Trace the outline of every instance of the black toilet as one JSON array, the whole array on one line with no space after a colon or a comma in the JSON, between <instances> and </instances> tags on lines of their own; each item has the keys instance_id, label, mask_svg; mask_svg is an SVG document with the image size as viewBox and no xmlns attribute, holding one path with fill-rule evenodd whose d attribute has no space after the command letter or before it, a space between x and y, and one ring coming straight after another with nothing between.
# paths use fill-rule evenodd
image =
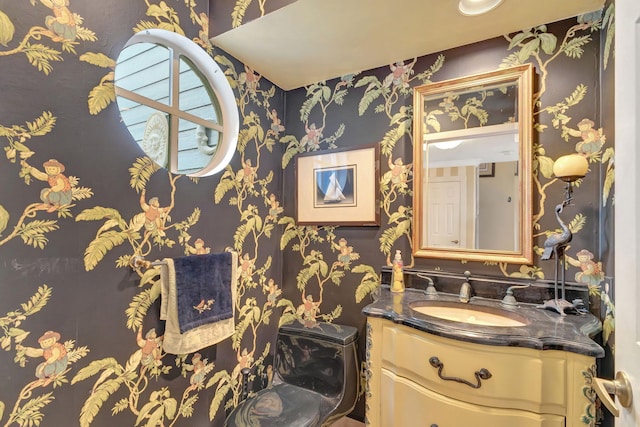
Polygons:
<instances>
[{"instance_id":1,"label":"black toilet","mask_svg":"<svg viewBox=\"0 0 640 427\"><path fill-rule=\"evenodd\" d=\"M274 374L272 382L269 386L241 403L229 414L224 425L230 427L314 427L327 426L352 411L358 398L360 385L358 357L356 347L357 329L353 327L319 322L312 327L306 327L297 321L279 328L274 361Z\"/></svg>"}]
</instances>

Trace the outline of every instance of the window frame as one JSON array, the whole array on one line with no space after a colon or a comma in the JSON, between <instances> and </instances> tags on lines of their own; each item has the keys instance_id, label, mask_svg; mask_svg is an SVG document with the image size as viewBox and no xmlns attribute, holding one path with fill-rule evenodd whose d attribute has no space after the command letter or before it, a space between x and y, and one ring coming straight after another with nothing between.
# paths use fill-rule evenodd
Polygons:
<instances>
[{"instance_id":1,"label":"window frame","mask_svg":"<svg viewBox=\"0 0 640 427\"><path fill-rule=\"evenodd\" d=\"M114 84L116 95L170 115L168 147L170 155L169 170L173 173L178 173L178 144L179 120L184 119L207 128L216 130L221 134L217 149L206 166L198 171L185 174L194 177L202 177L212 175L220 171L228 165L235 153L239 131L239 116L235 96L226 76L212 57L208 55L206 51L189 39L179 34L164 29L147 29L134 34L121 49L140 43L149 43L159 45L169 49L171 64L170 83L171 91L169 104L164 104L122 88ZM201 118L180 109L178 104L179 96L180 58L186 59L188 63L204 80L214 109L219 109L221 117L221 123Z\"/></svg>"}]
</instances>

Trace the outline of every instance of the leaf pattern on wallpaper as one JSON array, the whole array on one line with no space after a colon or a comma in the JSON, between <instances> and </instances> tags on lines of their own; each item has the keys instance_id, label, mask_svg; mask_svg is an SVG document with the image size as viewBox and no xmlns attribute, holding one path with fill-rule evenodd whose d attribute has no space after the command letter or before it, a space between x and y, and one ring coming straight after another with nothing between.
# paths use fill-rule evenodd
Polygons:
<instances>
[{"instance_id":1,"label":"leaf pattern on wallpaper","mask_svg":"<svg viewBox=\"0 0 640 427\"><path fill-rule=\"evenodd\" d=\"M373 103L380 98L383 102L373 107L376 113L384 112L389 120L389 129L380 141L382 153L390 170L382 175L380 184L381 200L381 205L387 217L387 227L383 230L379 239L381 252L386 255L388 265L390 262L390 255L396 242L400 239L406 239L409 245L412 246L411 231L412 208L403 204L404 197L412 197L412 164L406 164L402 158L393 156L393 151L398 141L405 137L412 141L412 134L413 112L412 107L404 105L405 98L412 94L412 85L430 83L433 75L444 66L445 60L444 55L438 55L433 64L424 71L415 75L414 67L416 59L406 64L402 60L389 66L391 72L381 82L376 76L364 76L355 83L354 88L366 87L358 108L358 112L361 117ZM394 108L397 103L401 104L395 112ZM407 265L413 265L413 258Z\"/></svg>"},{"instance_id":2,"label":"leaf pattern on wallpaper","mask_svg":"<svg viewBox=\"0 0 640 427\"><path fill-rule=\"evenodd\" d=\"M355 293L355 299L357 303L362 302L366 296L373 294L378 289L381 282L381 279L376 270L376 269L371 266L362 264L353 267L352 272L355 273L362 273L364 274L359 285L358 286Z\"/></svg>"},{"instance_id":3,"label":"leaf pattern on wallpaper","mask_svg":"<svg viewBox=\"0 0 640 427\"><path fill-rule=\"evenodd\" d=\"M52 296L52 289L44 284L33 294L27 302L20 304L20 309L15 309L0 318L0 329L2 333L0 340L0 348L6 352L11 352L15 350L14 362L21 368L25 368L29 359L35 359L39 362L35 369L35 379L26 384L19 392L15 402L8 413L6 421L3 425L8 426L14 424L22 426L29 425L39 425L44 418L43 409L54 401L54 391L68 382L66 375L71 370L70 366L87 355L90 350L85 346L77 347L74 340L61 341L61 335L57 332L49 330L45 332L37 339L38 345L33 347L27 345L32 331L21 328L22 324L29 317L44 309ZM6 404L0 401L0 421L4 420ZM50 386L53 391L46 391Z\"/></svg>"},{"instance_id":4,"label":"leaf pattern on wallpaper","mask_svg":"<svg viewBox=\"0 0 640 427\"><path fill-rule=\"evenodd\" d=\"M293 320L299 320L308 326L313 326L319 321L332 322L341 315L342 306L338 305L329 312L323 312L322 304L324 299L324 294L330 285L339 286L343 279L350 270L352 262L359 259L360 255L348 242L344 237L338 238L335 233L336 227L297 226L291 218L283 218L280 223L286 225L281 241L281 249L293 242L292 251L299 255L302 263L302 268L297 274L296 281L298 289L301 293L299 301L282 300L278 305L284 308L280 321L280 325ZM323 252L312 247L322 243L327 244L334 255L330 255L334 260L330 263L326 261Z\"/></svg>"},{"instance_id":5,"label":"leaf pattern on wallpaper","mask_svg":"<svg viewBox=\"0 0 640 427\"><path fill-rule=\"evenodd\" d=\"M232 347L236 352L237 364L231 372L219 371L207 382L206 388L214 388L215 395L210 405L209 414L212 420L224 400L225 411L241 402L242 390L242 377L240 373L243 368L248 368L253 372L265 370L264 361L269 352L268 342L259 357L258 337L261 327L269 324L273 311L278 305L282 291L273 278L269 277L272 266L271 256L263 260L258 258L260 241L270 238L283 210L273 191L269 187L273 184L274 174L272 170L263 171L261 159L265 151L272 152L274 146L284 128L275 110L271 108L270 101L275 95L275 87L271 85L267 88L259 75L245 65L243 71L238 72L232 62L222 56L216 56L216 61L227 66L224 72L237 92L236 100L242 120L237 150L240 154L240 167L235 171L231 165L225 169L214 192L214 203L220 203L227 197L228 204L237 208L240 222L234 233L233 249L239 253L239 280L237 291L236 311L239 315L235 332L232 338ZM263 124L265 115L269 122L268 129ZM262 108L265 113L258 114Z\"/></svg>"},{"instance_id":6,"label":"leaf pattern on wallpaper","mask_svg":"<svg viewBox=\"0 0 640 427\"><path fill-rule=\"evenodd\" d=\"M600 158L606 139L601 129L594 129L594 122L585 117L574 128L571 124L573 118L570 114L573 108L581 103L587 97L588 89L586 85L580 83L572 93L566 95L562 101L552 105L545 106L542 102L547 89L547 81L550 64L562 55L571 59L581 58L587 45L592 42L591 33L602 28L602 23L597 13L578 17L577 23L569 28L561 39L547 32L546 24L505 38L509 41L509 50L515 50L502 60L501 68L532 62L536 67L539 77L539 90L534 95L534 104L538 107L534 114L538 117L535 128L539 133L549 131L540 118L543 115L549 115L553 128L561 130L561 138L568 142L573 138L578 138L574 151L583 155L591 162L606 161ZM533 178L539 198L537 212L534 207L533 227L538 230L542 227L540 223L545 214L545 206L547 190L559 181L553 175L552 168L555 160L547 155L547 149L540 143L534 145L533 170ZM589 219L580 213L572 222L575 234L587 225ZM523 272L509 273L507 264L501 263L499 267L505 276L521 275ZM547 235L553 231L547 230L533 235L537 237ZM610 189L613 184L612 181L605 186ZM608 194L606 187L603 192ZM535 247L538 254L540 249ZM541 272L535 274L540 277Z\"/></svg>"},{"instance_id":7,"label":"leaf pattern on wallpaper","mask_svg":"<svg viewBox=\"0 0 640 427\"><path fill-rule=\"evenodd\" d=\"M603 207L606 207L610 195L613 188L614 180L615 176L614 163L615 156L613 147L609 147L604 151L602 158L602 163L606 165L606 171L605 180L603 185L602 204Z\"/></svg>"},{"instance_id":8,"label":"leaf pattern on wallpaper","mask_svg":"<svg viewBox=\"0 0 640 427\"><path fill-rule=\"evenodd\" d=\"M15 32L15 27L10 19L4 12L0 11L0 45L7 47L8 43L13 39Z\"/></svg>"},{"instance_id":9,"label":"leaf pattern on wallpaper","mask_svg":"<svg viewBox=\"0 0 640 427\"><path fill-rule=\"evenodd\" d=\"M24 125L0 126L0 136L5 137L8 143L4 148L7 160L11 163L20 166L18 175L26 185L32 184L35 180L45 182L47 186L40 191L40 202L30 204L23 208L23 212L17 218L10 233L1 234L9 227L11 217L5 208L0 205L0 247L19 236L26 245L36 248L44 249L49 240L47 234L59 229L58 219L35 219L39 214L50 215L55 213L59 219L73 216L71 210L75 205L73 201L91 198L93 194L91 188L78 186L79 178L66 174L64 164L54 159L50 159L42 163L42 170L30 163L38 154L32 146L39 141L36 137L43 137L53 131L57 118L49 111L43 113L32 122L27 121Z\"/></svg>"},{"instance_id":10,"label":"leaf pattern on wallpaper","mask_svg":"<svg viewBox=\"0 0 640 427\"><path fill-rule=\"evenodd\" d=\"M586 398L589 403L585 407L580 419L582 423L587 426L592 427L599 425L598 420L602 418L602 414L599 414L600 411L597 402L597 396L593 386L593 384L597 376L597 369L595 365L587 366L582 370L582 374L584 381L582 388L582 395Z\"/></svg>"},{"instance_id":11,"label":"leaf pattern on wallpaper","mask_svg":"<svg viewBox=\"0 0 640 427\"><path fill-rule=\"evenodd\" d=\"M94 361L78 372L71 382L73 384L84 381L96 376L90 395L83 405L80 416L80 426L89 426L107 401L119 390L124 387L129 391L129 397L115 402L112 411L113 415L129 409L136 417L136 425L156 426L161 420L172 420L168 425L173 425L181 417L190 417L193 413L193 406L198 399L197 393L204 388L206 378L213 370L215 365L211 363L198 352L188 355L178 356L175 361L175 368L180 370L180 375L187 380L189 385L185 387L179 400L171 396L171 392L166 386L156 390L146 390L149 384L149 377L157 378L162 374L167 374L174 368L163 364L163 360L166 356L161 349L162 337L157 337L153 328L147 331L143 338L141 327L137 334L136 341L138 348L129 358L124 366L115 359L110 357ZM148 402L140 401L148 391Z\"/></svg>"},{"instance_id":12,"label":"leaf pattern on wallpaper","mask_svg":"<svg viewBox=\"0 0 640 427\"><path fill-rule=\"evenodd\" d=\"M0 44L10 50L0 50L0 57L18 54L22 53L35 68L47 75L53 70L54 63L64 61L63 52L76 54L75 48L80 44L77 40L93 42L98 40L94 32L81 26L83 18L69 9L68 5L42 1L42 5L50 8L54 15L47 15L44 19L45 28L36 26L31 28L16 47L10 48L10 44L15 35L15 27L9 16L0 10ZM104 68L109 68L113 70L103 77L98 85L90 91L88 103L90 114L97 114L115 100L115 90L113 86L113 71L115 67L115 61L102 54L89 52L82 55L77 59L93 65ZM32 43L31 40L42 40L43 38L48 39L54 47L41 43Z\"/></svg>"},{"instance_id":13,"label":"leaf pattern on wallpaper","mask_svg":"<svg viewBox=\"0 0 640 427\"><path fill-rule=\"evenodd\" d=\"M9 50L0 50L0 57L18 54L24 54L32 66L47 75L52 71L54 62L64 61L62 52L75 53L75 47L79 45L78 40L92 42L98 40L94 32L81 26L83 18L70 10L68 6L43 0L42 3L48 11L42 10L42 14L53 13L53 15L44 16L43 22L44 26L35 26L30 28L20 41L14 43L15 33L15 26L7 14L0 10L0 44ZM57 47L53 47L40 43L32 43L31 40L39 41L45 39ZM37 8L42 5L33 3ZM15 44L15 48L10 46Z\"/></svg>"},{"instance_id":14,"label":"leaf pattern on wallpaper","mask_svg":"<svg viewBox=\"0 0 640 427\"><path fill-rule=\"evenodd\" d=\"M185 34L180 24L180 18L177 12L164 1L161 1L157 4L144 0L147 5L146 15L153 19L150 21L140 21L133 29L136 33L147 29L158 28L177 33L184 36Z\"/></svg>"},{"instance_id":15,"label":"leaf pattern on wallpaper","mask_svg":"<svg viewBox=\"0 0 640 427\"><path fill-rule=\"evenodd\" d=\"M304 124L305 134L298 138L290 135L280 139L280 144L287 144L283 155L282 168L286 167L296 154L320 150L338 148L336 142L343 136L345 129L344 123L339 123L332 132L326 128L328 110L333 106L338 106L342 105L349 88L353 87L354 75L348 75L337 80L334 88L327 86L326 82L320 82L306 87L307 97L300 108L300 119ZM314 113L315 120L309 120Z\"/></svg>"},{"instance_id":16,"label":"leaf pattern on wallpaper","mask_svg":"<svg viewBox=\"0 0 640 427\"><path fill-rule=\"evenodd\" d=\"M602 19L602 28L606 30L605 45L603 54L604 58L604 69L606 70L608 66L609 60L613 54L613 49L615 33L615 3L611 3L607 8L604 15Z\"/></svg>"},{"instance_id":17,"label":"leaf pattern on wallpaper","mask_svg":"<svg viewBox=\"0 0 640 427\"><path fill-rule=\"evenodd\" d=\"M6 209L1 205L0 206L0 236L2 236L2 233L6 228L8 224L10 217L10 215Z\"/></svg>"},{"instance_id":18,"label":"leaf pattern on wallpaper","mask_svg":"<svg viewBox=\"0 0 640 427\"><path fill-rule=\"evenodd\" d=\"M42 171L30 163L37 155L33 145L38 141L34 138L45 136L54 130L56 118L51 111L45 111L32 122L28 121L23 125L0 125L0 136L5 137L9 143L4 149L7 160L13 164L19 164L20 168L18 176L29 186L34 178L48 183L50 188L43 188L40 195L41 203L32 203L24 208L22 214L18 216L11 232L0 237L0 246L19 236L26 245L43 249L48 242L47 234L59 228L57 220L35 219L38 214L57 214L58 218L72 217L70 209L75 206L72 201L90 198L93 194L91 188L78 187L79 178L64 175L65 168L64 164L53 159L44 162ZM71 11L68 7L42 2L46 10L42 10L44 27L31 27L18 43L14 43L15 29L10 17L0 11L0 37L7 50L0 49L0 58L11 55L24 54L31 64L46 75L53 69L53 63L63 61L63 52L75 54L75 47L80 43L76 40L89 41L97 41L94 32L80 26L84 19ZM4 214L0 220L3 224L3 231L7 229L11 218ZM41 43L32 43L31 40L48 40L54 47ZM54 15L43 16L48 12Z\"/></svg>"},{"instance_id":19,"label":"leaf pattern on wallpaper","mask_svg":"<svg viewBox=\"0 0 640 427\"><path fill-rule=\"evenodd\" d=\"M232 24L232 28L236 28L242 25L244 17L248 8L252 2L252 0L236 0L233 10L231 14Z\"/></svg>"},{"instance_id":20,"label":"leaf pattern on wallpaper","mask_svg":"<svg viewBox=\"0 0 640 427\"><path fill-rule=\"evenodd\" d=\"M168 373L173 367L165 363L166 356L161 350L162 337L157 337L153 329L147 330L143 337L144 322L150 307L159 296L159 278L155 269L134 268L140 278L140 292L134 296L126 311L127 328L136 331L139 350L132 354L125 366L109 359L109 363L97 364L79 374L73 381L83 381L100 372L91 396L86 401L81 414L81 425L90 425L104 404L124 385L128 390L129 398L114 402L113 413L128 411L137 416L137 425L154 425L160 419L172 426L179 417L191 416L198 391L215 386L216 392L210 407L211 419L217 413L220 402L225 401L225 410L239 404L242 393L241 369L245 367L260 371L270 348L268 343L260 355L257 341L260 325L267 325L282 293L275 281L268 276L272 263L270 257L260 263L258 259L258 246L261 239L270 238L283 210L270 187L273 181L273 170L263 176L260 172L262 150L271 152L279 135L284 129L275 111L270 108L270 100L275 94L275 86L263 90L260 76L245 67L243 72L237 73L232 62L218 55L216 61L228 66L224 73L238 91L237 102L243 118L238 147L241 157L241 168L235 172L229 165L225 170L215 191L215 202L219 203L228 196L229 204L237 207L241 222L235 232L233 248L240 253L238 295L236 306L239 322L231 342L237 356L237 364L232 372L220 371L207 381L207 375L213 371L213 363L202 369L202 358L193 353L191 365L186 362L188 355L177 358L175 364L186 378L191 369L194 373L180 400L171 396L168 390L145 389L150 377ZM198 207L184 221L174 221L172 214L175 204L177 176L168 175L171 191L169 196L147 195L147 185L160 170L148 157L137 159L129 170L131 188L140 194L140 212L127 221L115 209L103 207L85 209L76 220L103 222L85 251L85 269L92 270L114 247L128 245L132 252L117 258L116 268L129 268L135 259L143 259L154 250L160 251L177 243L184 247L185 254L207 252L211 250L199 239L192 245L189 229L199 221L201 215ZM156 7L149 7L150 15L167 24L178 24L177 18L162 2ZM247 110L251 104L264 109L271 126L265 130L262 115ZM142 354L145 348L157 348L157 352ZM148 26L149 22L141 22L137 29ZM178 233L177 239L172 236L172 229ZM86 59L96 61L97 56Z\"/></svg>"},{"instance_id":21,"label":"leaf pattern on wallpaper","mask_svg":"<svg viewBox=\"0 0 640 427\"><path fill-rule=\"evenodd\" d=\"M88 99L88 106L90 114L94 115L99 113L116 100L114 82L114 74L116 62L112 59L101 53L95 53L89 52L80 56L79 60L101 68L106 68L111 70L101 78L99 84L90 91Z\"/></svg>"}]
</instances>

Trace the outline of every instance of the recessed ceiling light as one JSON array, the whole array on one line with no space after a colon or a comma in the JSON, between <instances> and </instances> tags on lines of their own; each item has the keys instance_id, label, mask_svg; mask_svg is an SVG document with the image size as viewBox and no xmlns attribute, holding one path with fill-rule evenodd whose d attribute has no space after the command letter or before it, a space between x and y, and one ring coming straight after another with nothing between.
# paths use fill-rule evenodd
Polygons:
<instances>
[{"instance_id":1,"label":"recessed ceiling light","mask_svg":"<svg viewBox=\"0 0 640 427\"><path fill-rule=\"evenodd\" d=\"M464 15L471 16L480 15L486 13L495 8L502 3L503 0L460 0L458 7L459 11Z\"/></svg>"}]
</instances>

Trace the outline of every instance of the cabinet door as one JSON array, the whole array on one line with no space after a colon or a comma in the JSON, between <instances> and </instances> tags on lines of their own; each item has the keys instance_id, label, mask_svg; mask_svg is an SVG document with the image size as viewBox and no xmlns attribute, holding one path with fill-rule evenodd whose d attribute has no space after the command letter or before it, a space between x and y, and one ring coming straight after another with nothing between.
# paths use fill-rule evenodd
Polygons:
<instances>
[{"instance_id":1,"label":"cabinet door","mask_svg":"<svg viewBox=\"0 0 640 427\"><path fill-rule=\"evenodd\" d=\"M383 369L381 375L381 427L409 426L446 427L472 426L477 427L565 427L565 420L562 416L547 414L538 414L526 411L488 407L466 403L442 396L418 385L411 381Z\"/></svg>"}]
</instances>

